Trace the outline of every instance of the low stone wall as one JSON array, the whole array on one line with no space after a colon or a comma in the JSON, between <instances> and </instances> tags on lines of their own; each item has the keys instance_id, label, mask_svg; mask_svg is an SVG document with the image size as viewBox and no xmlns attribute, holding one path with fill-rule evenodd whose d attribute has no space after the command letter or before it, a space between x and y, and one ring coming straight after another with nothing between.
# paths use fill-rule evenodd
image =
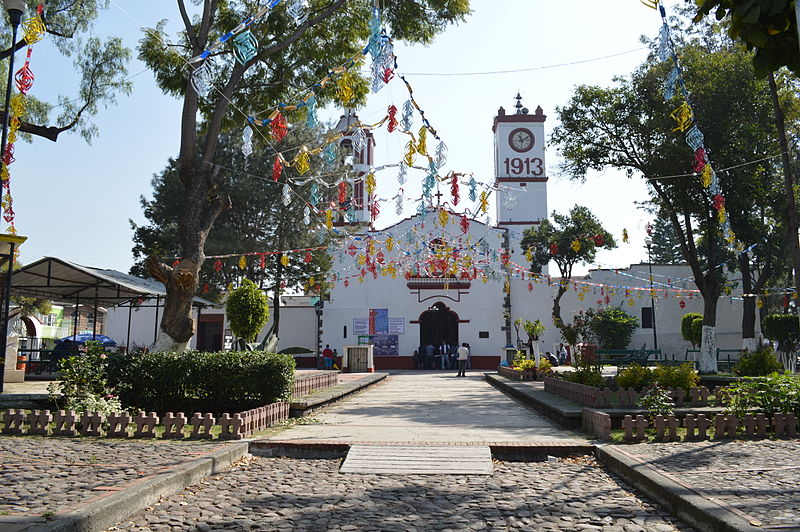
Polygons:
<instances>
[{"instance_id":1,"label":"low stone wall","mask_svg":"<svg viewBox=\"0 0 800 532\"><path fill-rule=\"evenodd\" d=\"M550 377L543 377L545 391L559 395L575 402L583 406L599 408L611 406L611 391L581 384L569 382L564 380Z\"/></svg>"},{"instance_id":2,"label":"low stone wall","mask_svg":"<svg viewBox=\"0 0 800 532\"><path fill-rule=\"evenodd\" d=\"M622 420L625 441L640 441L646 438L646 429L651 427L656 429L656 439L663 441L678 441L677 428L683 425L687 430L683 441L701 441L711 439L707 429L714 428L714 439L765 439L770 437L781 438L797 438L797 417L793 414L775 414L771 419L762 414L746 414L742 420L733 415L720 414L708 419L704 414L693 415L689 414L684 417L682 422L674 415L665 416L657 415L651 424L643 415L632 416L627 414Z\"/></svg>"},{"instance_id":3,"label":"low stone wall","mask_svg":"<svg viewBox=\"0 0 800 532\"><path fill-rule=\"evenodd\" d=\"M609 441L611 438L612 420L610 415L604 412L583 407L582 410L582 426L583 430L592 434L597 438L604 441Z\"/></svg>"},{"instance_id":4,"label":"low stone wall","mask_svg":"<svg viewBox=\"0 0 800 532\"><path fill-rule=\"evenodd\" d=\"M337 385L339 380L339 372L325 371L318 374L298 377L294 380L292 397L298 397L310 394L323 389L332 387Z\"/></svg>"},{"instance_id":5,"label":"low stone wall","mask_svg":"<svg viewBox=\"0 0 800 532\"><path fill-rule=\"evenodd\" d=\"M5 435L64 436L68 437L81 436L120 438L157 438L155 429L159 422L164 425L163 439L183 439L187 437L183 428L192 427L188 439L213 439L212 427L218 425L222 428L218 439L227 440L236 440L252 436L255 433L289 418L289 403L279 402L232 415L222 414L218 420L210 413L195 413L190 419L182 412L176 414L169 412L162 419L154 412L137 414L134 418L129 412L112 413L107 416L99 412L88 412L78 413L72 410L55 412L35 410L28 413L22 410L8 410L2 414L4 426L1 432ZM134 424L134 430L132 434L130 424Z\"/></svg>"},{"instance_id":6,"label":"low stone wall","mask_svg":"<svg viewBox=\"0 0 800 532\"><path fill-rule=\"evenodd\" d=\"M519 381L526 380L535 380L535 371L524 371L505 366L498 366L498 374L502 376L511 380L515 380Z\"/></svg>"}]
</instances>

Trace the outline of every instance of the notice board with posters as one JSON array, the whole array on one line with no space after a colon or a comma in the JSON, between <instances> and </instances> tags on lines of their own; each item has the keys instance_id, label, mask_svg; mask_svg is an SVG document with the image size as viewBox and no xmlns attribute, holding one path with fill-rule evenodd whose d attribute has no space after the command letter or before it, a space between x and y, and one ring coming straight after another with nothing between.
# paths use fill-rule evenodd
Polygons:
<instances>
[{"instance_id":1,"label":"notice board with posters","mask_svg":"<svg viewBox=\"0 0 800 532\"><path fill-rule=\"evenodd\" d=\"M370 309L369 314L369 335L377 335L388 334L389 330L389 326L388 309Z\"/></svg>"},{"instance_id":2,"label":"notice board with posters","mask_svg":"<svg viewBox=\"0 0 800 532\"><path fill-rule=\"evenodd\" d=\"M371 336L371 342L373 345L373 354L376 356L395 356L399 355L399 343L397 335L375 335Z\"/></svg>"}]
</instances>

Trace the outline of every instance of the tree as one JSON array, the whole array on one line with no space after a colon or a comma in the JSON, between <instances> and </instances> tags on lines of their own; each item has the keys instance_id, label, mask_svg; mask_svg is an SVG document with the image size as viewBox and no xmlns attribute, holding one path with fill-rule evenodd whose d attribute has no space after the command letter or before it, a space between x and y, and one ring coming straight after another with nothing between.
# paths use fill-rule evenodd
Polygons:
<instances>
[{"instance_id":1,"label":"tree","mask_svg":"<svg viewBox=\"0 0 800 532\"><path fill-rule=\"evenodd\" d=\"M108 0L45 0L42 18L46 28L46 37L66 60L73 59L73 65L80 78L77 91L78 97L59 96L57 104L40 100L32 94L27 95L27 116L21 123L19 131L29 139L30 134L56 142L61 132L76 131L88 142L99 133L92 119L99 109L115 102L118 94L130 94L131 82L126 79L130 50L124 47L120 38L110 37L104 40L92 35L92 27L100 12L108 7ZM5 43L5 48L0 51L0 60L9 57L13 51L21 50L28 45L22 36L16 43ZM35 2L29 2L28 18L35 13ZM51 114L58 107L59 115L53 119ZM4 67L3 80L7 74L7 67ZM12 35L10 30L3 35Z\"/></svg>"},{"instance_id":2,"label":"tree","mask_svg":"<svg viewBox=\"0 0 800 532\"><path fill-rule=\"evenodd\" d=\"M585 207L576 205L570 211L569 215L560 214L554 211L552 215L553 221L543 220L538 225L525 230L520 247L529 259L533 271L538 272L551 261L555 262L559 269L561 277L553 305L552 316L554 324L561 330L563 323L561 316L560 300L568 288L574 266L580 262L593 262L598 248L607 249L615 248L616 244L612 235L604 229L598 219Z\"/></svg>"},{"instance_id":3,"label":"tree","mask_svg":"<svg viewBox=\"0 0 800 532\"><path fill-rule=\"evenodd\" d=\"M226 313L231 329L236 336L243 339L247 342L254 342L258 334L269 318L269 305L265 294L250 280L245 278L240 287L232 291L226 303Z\"/></svg>"},{"instance_id":4,"label":"tree","mask_svg":"<svg viewBox=\"0 0 800 532\"><path fill-rule=\"evenodd\" d=\"M682 103L676 98L665 102L663 86L672 65L658 62L652 56L628 78L618 78L614 87L580 86L567 106L557 110L562 125L554 130L552 138L565 158L564 172L574 179L585 179L589 171L613 167L626 170L630 176L638 173L647 180L652 204L668 218L680 240L680 248L693 273L695 283L704 298L704 333L701 351L701 371L716 372L714 328L716 321L716 304L725 284L724 269L718 266L729 259L727 242L723 241L711 192L693 175L691 154L682 135L674 133L675 123L669 114ZM688 38L679 50L686 86L691 94L695 120L705 136L705 145L712 149L712 162L718 168L731 168L718 174L732 228L741 227L764 199L764 178L773 175L764 170L771 164L767 161L753 162L775 152L774 133L769 115L768 93L763 82L754 76L748 53L734 46L709 46L698 38Z\"/></svg>"},{"instance_id":5,"label":"tree","mask_svg":"<svg viewBox=\"0 0 800 532\"><path fill-rule=\"evenodd\" d=\"M680 246L680 240L674 228L668 218L659 216L652 224L652 233L651 238L652 242L649 260L654 263L665 264L672 264L679 263L684 261Z\"/></svg>"},{"instance_id":6,"label":"tree","mask_svg":"<svg viewBox=\"0 0 800 532\"><path fill-rule=\"evenodd\" d=\"M698 313L685 313L681 320L681 335L684 340L690 342L693 347L696 348L701 345L702 339L702 331L703 315Z\"/></svg>"},{"instance_id":7,"label":"tree","mask_svg":"<svg viewBox=\"0 0 800 532\"><path fill-rule=\"evenodd\" d=\"M620 308L611 307L607 307L598 311L592 319L590 327L598 341L600 349L626 349L630 342L632 336L639 325L638 320Z\"/></svg>"},{"instance_id":8,"label":"tree","mask_svg":"<svg viewBox=\"0 0 800 532\"><path fill-rule=\"evenodd\" d=\"M757 72L762 76L785 66L800 75L800 48L798 44L798 27L794 2L786 0L761 0L754 2L735 0L694 0L698 8L693 22L699 22L713 11L717 20L725 20L728 25L728 35L733 39L739 39L745 43L750 50L755 50L752 60Z\"/></svg>"},{"instance_id":9,"label":"tree","mask_svg":"<svg viewBox=\"0 0 800 532\"><path fill-rule=\"evenodd\" d=\"M296 103L303 88L312 86L329 73L331 67L343 64L365 45L370 35L370 19L374 3L367 0L311 0L307 17L292 21L286 9L278 8L252 23L248 30L260 41L251 58L233 62L229 48L221 49L210 57L194 63L193 68L206 68L215 89L201 95L195 91L184 67L186 58L199 56L217 37L230 30L254 12L258 4L250 1L230 2L203 0L194 19L190 14L185 0L176 0L184 27L177 39L177 47L166 45L163 23L148 31L140 43L139 56L155 74L156 80L164 92L182 100L180 151L175 164L181 185L180 200L185 204L179 226L181 261L172 268L151 255L147 262L148 271L166 285L167 293L157 348L184 348L194 332L190 312L192 299L198 287L199 272L205 260L204 248L211 229L220 214L231 206L230 199L219 187L225 175L214 164L221 132L241 127L247 114L263 113L266 117L284 101ZM427 43L449 24L462 20L469 11L469 0L414 0L388 3L381 12L383 21L395 39ZM352 86L357 95L347 104L358 104L363 98L367 84L352 68ZM330 86L315 95L319 106L332 101L336 91ZM305 111L288 112L290 122L301 118ZM280 145L288 159L299 151Z\"/></svg>"},{"instance_id":10,"label":"tree","mask_svg":"<svg viewBox=\"0 0 800 532\"><path fill-rule=\"evenodd\" d=\"M268 176L276 154L270 146L245 158L240 150L241 137L227 133L221 135L216 158L225 169L225 177L219 189L229 196L233 208L217 220L209 233L205 248L207 256L254 253L316 247L327 244L327 239L321 242L314 227L303 223L305 204L293 194L288 205L283 204L283 183L275 183ZM330 258L324 250L309 252L311 259L307 263L305 253L292 254L285 259L278 253L262 255L254 255L246 256L246 268L239 268L240 255L218 261L206 261L199 272L200 293L205 297L220 300L230 286L238 286L243 278L251 278L261 289L271 289L273 296L273 322L271 332L280 333L280 294L288 290L301 291L309 287L311 291L324 290L324 285L315 282L313 287L308 286L310 278L322 279L330 266ZM147 276L145 261L149 253L172 258L180 257L181 251L179 227L185 205L181 200L182 185L178 175L176 161L171 160L165 169L152 180L153 200L140 199L148 225L139 226L131 221L134 245L132 251L136 261L130 272L134 275ZM294 145L313 142L321 136L316 129L299 128L289 133L286 140ZM298 194L308 196L312 183L296 188ZM318 162L315 157L311 162L310 172L319 172ZM293 178L298 177L292 168L284 171ZM327 190L325 186L318 186L321 195ZM321 200L332 199L322 195Z\"/></svg>"},{"instance_id":11,"label":"tree","mask_svg":"<svg viewBox=\"0 0 800 532\"><path fill-rule=\"evenodd\" d=\"M797 315L789 314L778 314L766 316L763 321L763 327L764 335L771 340L778 342L779 351L781 352L781 362L787 371L794 372L796 368L797 348L800 343L800 320Z\"/></svg>"}]
</instances>

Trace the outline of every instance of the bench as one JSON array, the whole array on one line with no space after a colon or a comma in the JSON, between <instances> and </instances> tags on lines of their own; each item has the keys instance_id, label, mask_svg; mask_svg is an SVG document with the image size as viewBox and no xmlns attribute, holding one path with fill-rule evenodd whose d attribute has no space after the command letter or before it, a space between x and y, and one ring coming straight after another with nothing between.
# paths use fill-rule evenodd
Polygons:
<instances>
[{"instance_id":1,"label":"bench","mask_svg":"<svg viewBox=\"0 0 800 532\"><path fill-rule=\"evenodd\" d=\"M648 365L649 359L653 356L660 357L662 353L660 349L654 349L650 350L643 346L641 349L623 350L598 350L598 356L601 363L623 367L634 363L644 366Z\"/></svg>"}]
</instances>

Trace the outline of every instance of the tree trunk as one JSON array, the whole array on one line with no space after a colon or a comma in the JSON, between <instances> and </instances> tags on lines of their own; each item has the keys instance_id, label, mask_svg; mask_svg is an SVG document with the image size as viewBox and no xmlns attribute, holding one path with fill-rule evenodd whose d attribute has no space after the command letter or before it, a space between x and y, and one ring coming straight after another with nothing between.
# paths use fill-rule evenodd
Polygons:
<instances>
[{"instance_id":1,"label":"tree trunk","mask_svg":"<svg viewBox=\"0 0 800 532\"><path fill-rule=\"evenodd\" d=\"M281 305L280 301L281 293L281 288L283 269L283 265L281 262L281 254L276 254L276 269L273 293L273 325L272 332L276 337L280 337L279 329L280 325L280 313Z\"/></svg>"},{"instance_id":2,"label":"tree trunk","mask_svg":"<svg viewBox=\"0 0 800 532\"><path fill-rule=\"evenodd\" d=\"M561 317L561 312L560 301L567 289L564 283L559 283L559 285L556 296L554 299L552 314L553 321L555 325L559 328L563 321Z\"/></svg>"},{"instance_id":3,"label":"tree trunk","mask_svg":"<svg viewBox=\"0 0 800 532\"><path fill-rule=\"evenodd\" d=\"M715 330L718 296L710 295L704 298L704 310L701 347L700 351L699 368L701 374L716 373L718 369L716 353L716 345Z\"/></svg>"},{"instance_id":4,"label":"tree trunk","mask_svg":"<svg viewBox=\"0 0 800 532\"><path fill-rule=\"evenodd\" d=\"M754 350L756 342L755 333L756 304L755 298L749 297L743 297L742 325L742 348L752 352ZM753 293L753 287L749 257L746 253L741 253L738 258L739 260L739 267L742 277L742 290L744 294L749 294Z\"/></svg>"},{"instance_id":5,"label":"tree trunk","mask_svg":"<svg viewBox=\"0 0 800 532\"><path fill-rule=\"evenodd\" d=\"M794 284L796 293L800 294L800 242L798 238L798 225L794 186L789 157L789 149L785 129L784 114L780 105L777 87L772 71L768 78L774 113L780 148L782 153L782 162L786 195L787 209L786 223L788 234L788 239L794 271Z\"/></svg>"}]
</instances>

